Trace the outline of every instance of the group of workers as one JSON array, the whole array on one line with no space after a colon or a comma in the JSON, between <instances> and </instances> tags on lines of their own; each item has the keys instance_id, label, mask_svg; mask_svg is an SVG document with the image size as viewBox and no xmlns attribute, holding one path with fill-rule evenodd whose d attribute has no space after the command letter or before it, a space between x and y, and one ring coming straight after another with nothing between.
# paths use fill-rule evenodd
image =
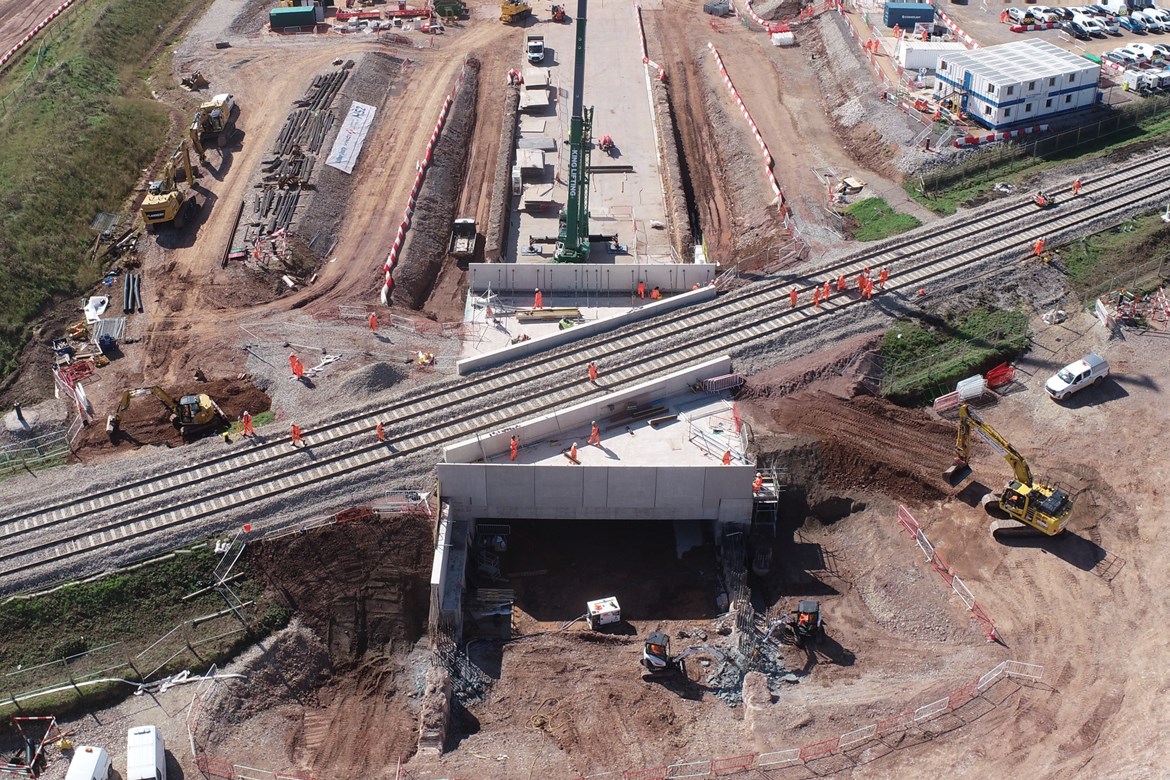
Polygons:
<instances>
[{"instance_id":1,"label":"group of workers","mask_svg":"<svg viewBox=\"0 0 1170 780\"><path fill-rule=\"evenodd\" d=\"M888 268L882 267L875 281L871 276L871 268L867 267L856 277L856 285L861 298L867 300L871 299L875 288L883 291L890 275ZM813 286L812 299L814 307L819 308L822 303L827 303L830 298L833 286L830 280L826 280L822 285ZM798 305L800 294L799 288L794 286L789 292L790 308L795 309ZM835 286L838 293L845 292L848 288L848 283L844 274L839 274Z\"/></svg>"},{"instance_id":2,"label":"group of workers","mask_svg":"<svg viewBox=\"0 0 1170 780\"><path fill-rule=\"evenodd\" d=\"M644 300L646 297L646 282L641 280L637 283L636 292L636 296L640 299ZM650 296L651 300L658 300L662 298L662 293L659 286L654 286L650 292Z\"/></svg>"}]
</instances>

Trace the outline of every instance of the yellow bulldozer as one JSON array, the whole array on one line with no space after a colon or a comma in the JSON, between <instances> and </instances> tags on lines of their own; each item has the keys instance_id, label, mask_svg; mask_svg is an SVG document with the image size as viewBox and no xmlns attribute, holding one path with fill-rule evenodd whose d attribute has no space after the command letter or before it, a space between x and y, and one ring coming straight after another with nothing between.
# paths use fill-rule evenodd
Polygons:
<instances>
[{"instance_id":1,"label":"yellow bulldozer","mask_svg":"<svg viewBox=\"0 0 1170 780\"><path fill-rule=\"evenodd\" d=\"M190 139L184 139L176 148L164 167L161 178L149 183L147 193L142 202L141 211L147 230L152 232L160 226L170 225L177 229L182 229L189 215L199 205L190 188L194 181L194 173L190 157ZM181 191L178 186L180 182L186 182L188 187Z\"/></svg>"},{"instance_id":2,"label":"yellow bulldozer","mask_svg":"<svg viewBox=\"0 0 1170 780\"><path fill-rule=\"evenodd\" d=\"M123 391L114 413L107 417L106 431L112 441L116 441L120 430L122 414L129 408L132 398L152 394L170 411L170 421L180 432L184 438L194 438L226 422L227 418L217 403L206 394L184 395L177 402L159 385Z\"/></svg>"},{"instance_id":3,"label":"yellow bulldozer","mask_svg":"<svg viewBox=\"0 0 1170 780\"><path fill-rule=\"evenodd\" d=\"M216 95L202 104L196 112L192 126L192 135L197 136L198 142L214 141L218 147L225 147L235 130L236 105L233 95L226 93ZM201 150L196 146L196 152Z\"/></svg>"},{"instance_id":4,"label":"yellow bulldozer","mask_svg":"<svg viewBox=\"0 0 1170 780\"><path fill-rule=\"evenodd\" d=\"M500 21L507 24L515 24L531 15L531 6L523 2L513 2L510 0L502 0L500 7Z\"/></svg>"}]
</instances>

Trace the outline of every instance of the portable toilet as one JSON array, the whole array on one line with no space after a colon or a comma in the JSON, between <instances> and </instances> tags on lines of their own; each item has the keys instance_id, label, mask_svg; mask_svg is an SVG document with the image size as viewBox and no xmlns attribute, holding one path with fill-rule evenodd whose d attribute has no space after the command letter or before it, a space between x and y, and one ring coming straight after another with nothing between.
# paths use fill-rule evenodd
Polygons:
<instances>
[{"instance_id":1,"label":"portable toilet","mask_svg":"<svg viewBox=\"0 0 1170 780\"><path fill-rule=\"evenodd\" d=\"M127 772L124 780L167 780L164 742L156 726L146 725L129 729L127 739Z\"/></svg>"},{"instance_id":2,"label":"portable toilet","mask_svg":"<svg viewBox=\"0 0 1170 780\"><path fill-rule=\"evenodd\" d=\"M75 749L74 755L65 776L65 780L108 780L111 763L108 752L103 748L91 746L80 746Z\"/></svg>"}]
</instances>

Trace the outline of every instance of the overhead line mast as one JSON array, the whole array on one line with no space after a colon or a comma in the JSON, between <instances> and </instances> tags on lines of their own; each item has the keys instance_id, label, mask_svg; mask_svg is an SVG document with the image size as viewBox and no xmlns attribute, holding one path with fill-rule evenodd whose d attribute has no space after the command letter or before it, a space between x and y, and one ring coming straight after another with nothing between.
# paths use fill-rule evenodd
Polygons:
<instances>
[{"instance_id":1,"label":"overhead line mast","mask_svg":"<svg viewBox=\"0 0 1170 780\"><path fill-rule=\"evenodd\" d=\"M554 254L554 262L582 263L588 260L590 251L589 210L590 157L593 109L583 107L583 95L585 72L586 17L587 0L578 0L576 15L576 42L569 149L568 192L567 203L561 214L559 233Z\"/></svg>"}]
</instances>

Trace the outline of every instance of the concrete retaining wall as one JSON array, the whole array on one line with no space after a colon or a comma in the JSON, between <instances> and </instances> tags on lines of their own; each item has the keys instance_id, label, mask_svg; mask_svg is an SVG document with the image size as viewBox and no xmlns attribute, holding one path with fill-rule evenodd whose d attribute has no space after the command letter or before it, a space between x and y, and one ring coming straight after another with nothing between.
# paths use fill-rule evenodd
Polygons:
<instances>
[{"instance_id":1,"label":"concrete retaining wall","mask_svg":"<svg viewBox=\"0 0 1170 780\"><path fill-rule=\"evenodd\" d=\"M496 519L591 520L652 520L705 519L723 522L750 522L754 466L627 466L575 467L564 465L484 464L447 464L437 466L444 497L459 514Z\"/></svg>"},{"instance_id":2,"label":"concrete retaining wall","mask_svg":"<svg viewBox=\"0 0 1170 780\"><path fill-rule=\"evenodd\" d=\"M488 353L456 361L459 375L464 375L578 340L596 335L695 303L713 299L716 295L715 287L702 286L697 290L690 290L633 308L626 312L561 330Z\"/></svg>"},{"instance_id":3,"label":"concrete retaining wall","mask_svg":"<svg viewBox=\"0 0 1170 780\"><path fill-rule=\"evenodd\" d=\"M711 264L664 265L650 264L590 265L557 263L474 263L469 265L471 293L482 294L490 286L495 293L531 292L536 288L552 293L635 293L638 281L646 282L647 294L655 285L665 292L690 291L696 283L701 287L709 284L716 277L717 267Z\"/></svg>"},{"instance_id":4,"label":"concrete retaining wall","mask_svg":"<svg viewBox=\"0 0 1170 780\"><path fill-rule=\"evenodd\" d=\"M443 452L443 462L447 464L466 464L475 463L508 451L512 434L520 435L522 441L536 441L559 436L564 431L571 430L608 416L619 406L632 402L639 404L668 397L686 390L703 379L725 375L731 372L731 360L728 355L672 373L656 380L624 390L608 393L595 399L536 418L530 421L487 433L446 447ZM447 486L443 485L443 496L447 498ZM508 464L507 468L518 468L517 464Z\"/></svg>"}]
</instances>

